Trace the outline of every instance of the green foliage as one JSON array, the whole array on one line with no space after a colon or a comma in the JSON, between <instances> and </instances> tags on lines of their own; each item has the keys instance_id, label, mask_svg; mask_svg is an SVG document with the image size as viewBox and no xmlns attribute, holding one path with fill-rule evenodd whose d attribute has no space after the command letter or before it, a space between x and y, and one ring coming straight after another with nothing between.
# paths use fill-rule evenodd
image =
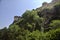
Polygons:
<instances>
[{"instance_id":1,"label":"green foliage","mask_svg":"<svg viewBox=\"0 0 60 40\"><path fill-rule=\"evenodd\" d=\"M40 36L41 36L40 31L36 30L37 31L33 31L29 36L32 38L29 40L39 40Z\"/></svg>"},{"instance_id":2,"label":"green foliage","mask_svg":"<svg viewBox=\"0 0 60 40\"><path fill-rule=\"evenodd\" d=\"M37 13L37 11L33 10L31 11L27 10L22 16L22 21L21 19L17 22L15 23L17 24L21 27L24 27L24 29L27 29L31 31L38 29L36 28L40 28L42 21L42 17L40 18ZM40 30L41 29L39 29L39 30Z\"/></svg>"},{"instance_id":3,"label":"green foliage","mask_svg":"<svg viewBox=\"0 0 60 40\"><path fill-rule=\"evenodd\" d=\"M50 24L51 28L56 28L54 29L59 28L60 28L60 20L53 20Z\"/></svg>"},{"instance_id":4,"label":"green foliage","mask_svg":"<svg viewBox=\"0 0 60 40\"><path fill-rule=\"evenodd\" d=\"M16 38L20 33L20 29L18 25L13 25L9 27L9 40L13 39L11 40L17 40L17 38Z\"/></svg>"},{"instance_id":5,"label":"green foliage","mask_svg":"<svg viewBox=\"0 0 60 40\"><path fill-rule=\"evenodd\" d=\"M42 36L42 34L39 30L35 30L37 31L33 31L31 34L31 31L28 35L24 36L28 38L25 40L44 40L44 32Z\"/></svg>"},{"instance_id":6,"label":"green foliage","mask_svg":"<svg viewBox=\"0 0 60 40\"><path fill-rule=\"evenodd\" d=\"M60 40L60 28L55 30L50 30L50 31L46 33L46 40Z\"/></svg>"},{"instance_id":7,"label":"green foliage","mask_svg":"<svg viewBox=\"0 0 60 40\"><path fill-rule=\"evenodd\" d=\"M0 30L0 40L7 40L8 38L8 31L6 27Z\"/></svg>"}]
</instances>

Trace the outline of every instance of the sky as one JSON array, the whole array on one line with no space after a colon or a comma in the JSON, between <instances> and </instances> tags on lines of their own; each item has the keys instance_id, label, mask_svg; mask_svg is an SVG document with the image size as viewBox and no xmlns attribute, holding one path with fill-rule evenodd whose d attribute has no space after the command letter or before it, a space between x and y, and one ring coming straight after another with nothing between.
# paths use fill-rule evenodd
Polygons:
<instances>
[{"instance_id":1,"label":"sky","mask_svg":"<svg viewBox=\"0 0 60 40\"><path fill-rule=\"evenodd\" d=\"M9 26L12 22L13 24L14 16L21 16L26 10L30 10L35 9L41 6L43 2L48 2L48 3L52 1L50 0L0 0L0 29L5 27L9 27Z\"/></svg>"}]
</instances>

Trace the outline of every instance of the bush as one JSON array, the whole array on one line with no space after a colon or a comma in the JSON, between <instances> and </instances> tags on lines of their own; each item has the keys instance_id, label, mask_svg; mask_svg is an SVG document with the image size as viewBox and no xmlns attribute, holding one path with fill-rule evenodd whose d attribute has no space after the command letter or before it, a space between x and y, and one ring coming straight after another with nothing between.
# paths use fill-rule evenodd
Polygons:
<instances>
[{"instance_id":1,"label":"bush","mask_svg":"<svg viewBox=\"0 0 60 40\"><path fill-rule=\"evenodd\" d=\"M60 40L60 27L59 29L53 30L51 30L45 34L46 36L45 35L46 39L47 40Z\"/></svg>"}]
</instances>

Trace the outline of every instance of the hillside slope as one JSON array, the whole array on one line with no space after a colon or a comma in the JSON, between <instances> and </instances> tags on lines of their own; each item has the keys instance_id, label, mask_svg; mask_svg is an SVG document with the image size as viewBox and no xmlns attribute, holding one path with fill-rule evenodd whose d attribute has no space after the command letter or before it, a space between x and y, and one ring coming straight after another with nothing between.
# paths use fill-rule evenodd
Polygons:
<instances>
[{"instance_id":1,"label":"hillside slope","mask_svg":"<svg viewBox=\"0 0 60 40\"><path fill-rule=\"evenodd\" d=\"M6 28L6 27L2 29L0 29L0 40L60 40L60 0L54 0L50 3L48 3L44 2L42 7L37 8L32 10L26 10L26 12L24 12L24 13L21 17L19 16L14 16L14 20L13 23L8 27L10 28Z\"/></svg>"}]
</instances>

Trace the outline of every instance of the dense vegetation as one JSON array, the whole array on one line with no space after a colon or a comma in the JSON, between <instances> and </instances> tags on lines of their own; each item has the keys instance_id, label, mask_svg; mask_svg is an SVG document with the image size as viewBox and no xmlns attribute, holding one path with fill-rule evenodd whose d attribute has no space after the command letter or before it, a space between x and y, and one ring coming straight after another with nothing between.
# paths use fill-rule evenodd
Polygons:
<instances>
[{"instance_id":1,"label":"dense vegetation","mask_svg":"<svg viewBox=\"0 0 60 40\"><path fill-rule=\"evenodd\" d=\"M14 21L14 23L13 23L8 27L10 28L6 28L6 27L2 29L0 29L0 40L60 40L60 4L56 4L55 7L54 5L52 9L50 9L46 8L41 11L39 9L39 11L34 9L32 10L28 10L25 12L24 13L22 16L23 17L18 20L19 21Z\"/></svg>"}]
</instances>

